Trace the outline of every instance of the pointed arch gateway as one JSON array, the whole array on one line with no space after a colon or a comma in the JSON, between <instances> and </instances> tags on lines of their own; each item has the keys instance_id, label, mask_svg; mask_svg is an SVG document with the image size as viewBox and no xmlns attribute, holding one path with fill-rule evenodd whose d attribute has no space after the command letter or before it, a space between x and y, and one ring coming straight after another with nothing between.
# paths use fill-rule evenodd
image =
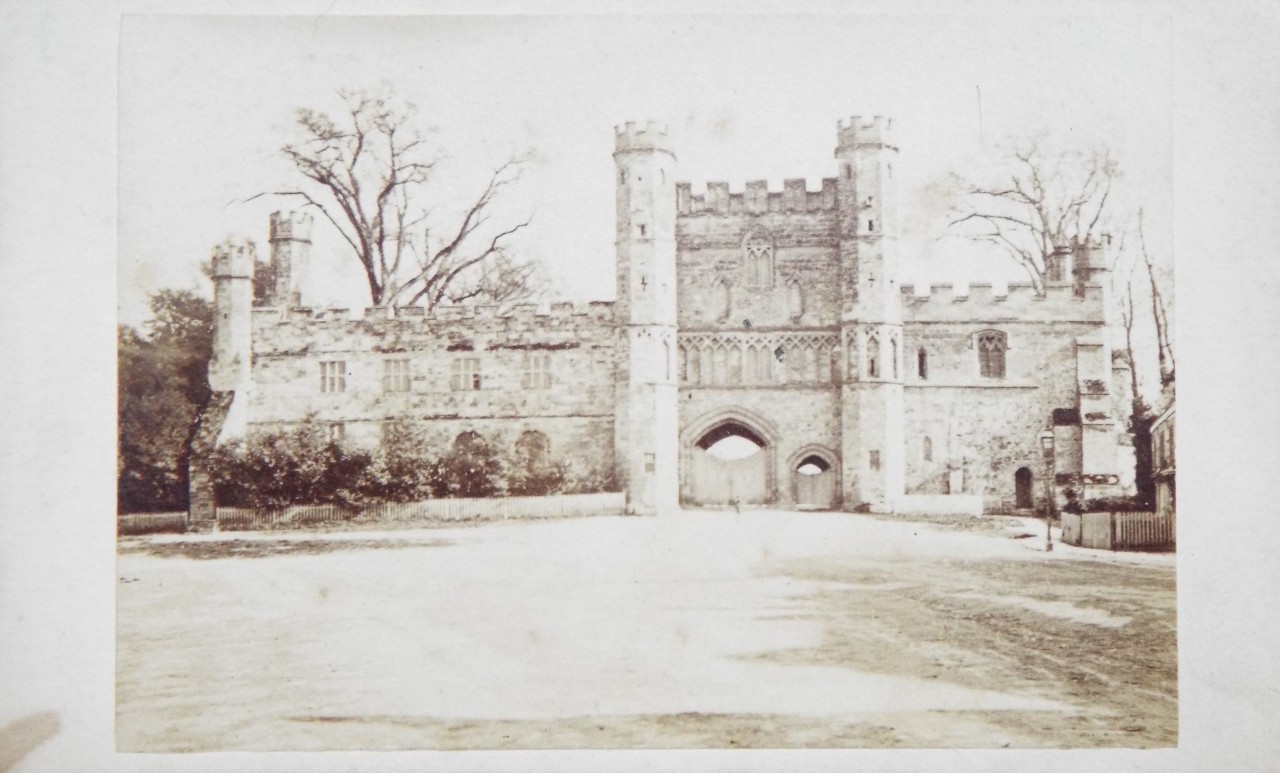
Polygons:
<instances>
[{"instance_id":1,"label":"pointed arch gateway","mask_svg":"<svg viewBox=\"0 0 1280 773\"><path fill-rule=\"evenodd\" d=\"M830 510L838 507L840 487L840 467L837 455L825 446L810 445L802 448L789 458L788 465L792 479L793 495L796 508L800 510Z\"/></svg>"},{"instance_id":2,"label":"pointed arch gateway","mask_svg":"<svg viewBox=\"0 0 1280 773\"><path fill-rule=\"evenodd\" d=\"M739 407L717 411L689 424L681 433L681 500L686 505L715 507L769 504L777 500L776 470L778 434L768 421L751 411Z\"/></svg>"}]
</instances>

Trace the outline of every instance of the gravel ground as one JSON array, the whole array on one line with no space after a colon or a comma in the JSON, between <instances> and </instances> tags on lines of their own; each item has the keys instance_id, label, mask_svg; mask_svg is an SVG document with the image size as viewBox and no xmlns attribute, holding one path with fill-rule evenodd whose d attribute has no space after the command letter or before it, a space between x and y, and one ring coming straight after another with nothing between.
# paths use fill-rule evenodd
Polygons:
<instances>
[{"instance_id":1,"label":"gravel ground","mask_svg":"<svg viewBox=\"0 0 1280 773\"><path fill-rule=\"evenodd\" d=\"M1174 556L1100 553L1062 546L1044 553L1042 523L1013 518L919 522L858 515L694 512L654 518L601 517L452 529L232 533L122 538L118 562L117 743L121 751L396 749L932 747L1148 747L1177 745L1177 703Z\"/></svg>"}]
</instances>

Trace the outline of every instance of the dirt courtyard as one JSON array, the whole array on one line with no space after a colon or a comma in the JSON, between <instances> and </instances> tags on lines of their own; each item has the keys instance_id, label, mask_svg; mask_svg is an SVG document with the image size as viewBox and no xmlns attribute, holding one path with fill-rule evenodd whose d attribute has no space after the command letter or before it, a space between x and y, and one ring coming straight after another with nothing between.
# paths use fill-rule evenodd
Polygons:
<instances>
[{"instance_id":1,"label":"dirt courtyard","mask_svg":"<svg viewBox=\"0 0 1280 773\"><path fill-rule=\"evenodd\" d=\"M1174 556L1161 554L1109 554L1058 545L1046 554L1042 525L1009 517L926 523L850 514L689 512L653 518L607 517L410 530L166 535L121 539L118 560L116 739L119 751L828 747L1164 747L1178 743Z\"/></svg>"}]
</instances>

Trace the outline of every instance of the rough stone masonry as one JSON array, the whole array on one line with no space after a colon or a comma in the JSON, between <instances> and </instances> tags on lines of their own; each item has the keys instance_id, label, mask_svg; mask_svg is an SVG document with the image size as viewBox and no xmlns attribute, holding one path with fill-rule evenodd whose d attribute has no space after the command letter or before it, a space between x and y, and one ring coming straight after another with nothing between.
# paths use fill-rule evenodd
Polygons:
<instances>
[{"instance_id":1,"label":"rough stone masonry","mask_svg":"<svg viewBox=\"0 0 1280 773\"><path fill-rule=\"evenodd\" d=\"M1083 481L1088 496L1122 493L1131 485L1121 442L1127 375L1111 356L1107 323L1107 271L1102 244L1085 244L1054 256L1043 293L1026 284L916 287L898 282L898 208L893 166L899 161L890 119L854 117L838 123L835 174L812 192L802 179L787 179L780 192L751 180L737 193L725 182L708 182L701 196L676 178L675 144L663 125L626 123L615 134L617 301L496 309L487 307L396 308L320 309L303 306L312 220L306 213L274 213L270 221L272 282L254 299L252 256L228 247L215 254L215 346L208 376L215 395L197 430L192 466L192 517L212 517L214 503L203 464L211 448L232 438L307 421L324 422L341 442L376 446L387 421L411 422L441 451L463 433L476 433L502 450L526 440L585 479L614 480L626 491L629 511L646 514L687 505L761 505L892 512L972 507L1003 511L1042 505L1052 489L1044 479ZM744 438L760 448L746 459L723 459L707 451L728 435ZM1057 441L1050 468L1038 438L1048 429Z\"/></svg>"}]
</instances>

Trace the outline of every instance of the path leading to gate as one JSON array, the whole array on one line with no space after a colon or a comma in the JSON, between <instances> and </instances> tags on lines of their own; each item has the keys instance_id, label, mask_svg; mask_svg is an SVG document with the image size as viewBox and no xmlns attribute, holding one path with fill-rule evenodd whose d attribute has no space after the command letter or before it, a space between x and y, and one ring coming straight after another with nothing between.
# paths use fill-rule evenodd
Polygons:
<instances>
[{"instance_id":1,"label":"path leading to gate","mask_svg":"<svg viewBox=\"0 0 1280 773\"><path fill-rule=\"evenodd\" d=\"M1047 567L1083 566L1078 553L1043 554L1038 540L842 514L698 512L652 518L595 518L412 531L160 536L123 542L119 565L118 739L122 750L316 748L817 745L1032 745L1039 728L1081 722L1102 739L1120 703L1060 689L1050 661L1020 662L1022 642L974 641L990 633L973 615L1005 615L1004 623L1037 639L1036 625L1073 637L1084 630L1116 632L1135 618L1062 596L1033 598L1024 584L971 578L974 566L999 567L999 574L1042 576ZM1172 567L1149 557L1145 563L1093 563L1114 572L1167 574L1172 615Z\"/></svg>"}]
</instances>

